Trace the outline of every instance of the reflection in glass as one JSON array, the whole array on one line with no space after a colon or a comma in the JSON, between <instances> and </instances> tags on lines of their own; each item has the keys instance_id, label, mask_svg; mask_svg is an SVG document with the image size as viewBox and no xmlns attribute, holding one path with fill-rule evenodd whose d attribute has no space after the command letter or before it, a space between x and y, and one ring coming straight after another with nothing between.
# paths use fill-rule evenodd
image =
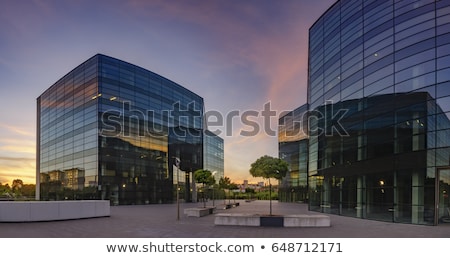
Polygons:
<instances>
[{"instance_id":1,"label":"reflection in glass","mask_svg":"<svg viewBox=\"0 0 450 258\"><path fill-rule=\"evenodd\" d=\"M309 120L308 147L308 188L309 206L311 210L356 217L395 222L432 225L438 223L436 208L443 196L438 197L436 172L450 166L450 122L449 89L450 75L449 68L450 43L449 20L444 17L449 15L450 1L390 1L338 1L317 20L309 31L309 50L308 113L310 118L321 118ZM439 210L439 217L447 216L444 210ZM332 37L328 35L330 27L335 29ZM334 83L331 77L340 79L339 83ZM335 46L332 51L327 46Z\"/></svg>"},{"instance_id":2,"label":"reflection in glass","mask_svg":"<svg viewBox=\"0 0 450 258\"><path fill-rule=\"evenodd\" d=\"M106 56L98 54L88 60L63 77L38 98L38 174L41 200L98 199L110 200L112 205L131 204L170 203L174 201L174 156L182 160L180 168L184 174L182 184L186 191L181 197L186 201L192 200L189 176L195 170L203 167L203 99L199 96L163 77L131 64Z\"/></svg>"}]
</instances>

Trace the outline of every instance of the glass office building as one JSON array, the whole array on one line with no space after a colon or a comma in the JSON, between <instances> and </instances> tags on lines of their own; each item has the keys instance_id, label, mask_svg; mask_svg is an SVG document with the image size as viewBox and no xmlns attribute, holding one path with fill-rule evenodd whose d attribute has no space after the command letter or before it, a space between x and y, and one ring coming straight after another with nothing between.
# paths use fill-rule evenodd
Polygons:
<instances>
[{"instance_id":1,"label":"glass office building","mask_svg":"<svg viewBox=\"0 0 450 258\"><path fill-rule=\"evenodd\" d=\"M375 0L342 0L338 1L323 14L310 29L309 36L308 105L310 105L309 144L308 166L310 209L328 213L393 222L434 225L450 221L450 204L448 196L450 177L450 1L417 0Z\"/></svg>"},{"instance_id":2,"label":"glass office building","mask_svg":"<svg viewBox=\"0 0 450 258\"><path fill-rule=\"evenodd\" d=\"M281 116L280 115L278 126L278 137L279 157L289 163L289 170L286 175L279 181L278 194L279 201L286 202L308 202L308 172L307 168L308 164L308 109L308 105L306 104L298 108Z\"/></svg>"},{"instance_id":3,"label":"glass office building","mask_svg":"<svg viewBox=\"0 0 450 258\"><path fill-rule=\"evenodd\" d=\"M112 205L131 204L168 203L174 202L176 189L173 184L179 184L182 189L179 197L189 202L190 196L191 172L203 167L203 120L204 106L202 98L185 88L163 77L142 68L114 58L98 54L83 63L59 80L42 94L37 100L37 191L41 200L92 199L109 199Z\"/></svg>"},{"instance_id":4,"label":"glass office building","mask_svg":"<svg viewBox=\"0 0 450 258\"><path fill-rule=\"evenodd\" d=\"M204 159L204 169L211 171L215 179L216 184L218 184L220 179L224 177L224 140L220 137L209 130L205 130L204 135L204 151L203 155Z\"/></svg>"}]
</instances>

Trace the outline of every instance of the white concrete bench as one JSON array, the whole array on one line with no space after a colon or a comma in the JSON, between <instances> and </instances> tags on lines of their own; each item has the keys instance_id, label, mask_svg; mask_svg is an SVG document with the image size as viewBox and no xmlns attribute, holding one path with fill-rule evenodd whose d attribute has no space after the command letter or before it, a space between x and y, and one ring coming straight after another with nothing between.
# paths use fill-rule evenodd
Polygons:
<instances>
[{"instance_id":1,"label":"white concrete bench","mask_svg":"<svg viewBox=\"0 0 450 258\"><path fill-rule=\"evenodd\" d=\"M260 217L259 215L251 214L244 214L218 213L220 214L216 214L214 224L217 225L226 225L245 226L260 226Z\"/></svg>"},{"instance_id":2,"label":"white concrete bench","mask_svg":"<svg viewBox=\"0 0 450 258\"><path fill-rule=\"evenodd\" d=\"M255 214L224 213L220 213L215 216L214 224L217 225L247 226L266 226L270 225L273 226L294 227L330 227L331 225L330 217L325 215L318 214L306 215L301 214L299 215L295 215L273 216L263 216ZM270 218L274 218L273 224L270 220ZM263 218L264 223L260 222Z\"/></svg>"},{"instance_id":3,"label":"white concrete bench","mask_svg":"<svg viewBox=\"0 0 450 258\"><path fill-rule=\"evenodd\" d=\"M317 214L313 214L315 215L285 215L284 218L284 227L330 227L331 225L331 221L329 216Z\"/></svg>"},{"instance_id":4,"label":"white concrete bench","mask_svg":"<svg viewBox=\"0 0 450 258\"><path fill-rule=\"evenodd\" d=\"M188 208L184 209L184 214L185 214L189 217L201 217L209 215L214 213L215 209L215 207L207 207L205 208Z\"/></svg>"},{"instance_id":5,"label":"white concrete bench","mask_svg":"<svg viewBox=\"0 0 450 258\"><path fill-rule=\"evenodd\" d=\"M65 220L86 218L103 217L110 216L110 201L106 200L79 200L74 201L16 201L0 202L0 222L27 222L48 221Z\"/></svg>"}]
</instances>

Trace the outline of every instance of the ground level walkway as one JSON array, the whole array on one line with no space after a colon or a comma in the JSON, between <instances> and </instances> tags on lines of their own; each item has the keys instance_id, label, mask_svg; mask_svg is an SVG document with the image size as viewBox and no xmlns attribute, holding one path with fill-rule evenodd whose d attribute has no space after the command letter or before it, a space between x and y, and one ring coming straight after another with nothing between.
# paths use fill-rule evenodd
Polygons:
<instances>
[{"instance_id":1,"label":"ground level walkway","mask_svg":"<svg viewBox=\"0 0 450 258\"><path fill-rule=\"evenodd\" d=\"M183 213L184 208L195 207L201 207L204 203L180 203L180 219L177 221L177 204L150 205L118 206L111 207L111 217L48 222L12 223L0 223L0 238L52 238L56 237L123 238L215 238L354 238L450 238L450 225L430 226L390 223L346 217L335 215L329 215L331 219L331 227L323 228L288 228L266 227L220 226L214 226L214 214L201 217L188 217ZM269 201L257 201L247 202L240 200L239 206L229 209L223 209L224 201L215 201L214 205L217 206L216 213L246 213L269 214ZM321 214L308 211L306 204L292 203L281 203L274 201L272 206L273 214ZM212 206L212 200L207 205Z\"/></svg>"}]
</instances>

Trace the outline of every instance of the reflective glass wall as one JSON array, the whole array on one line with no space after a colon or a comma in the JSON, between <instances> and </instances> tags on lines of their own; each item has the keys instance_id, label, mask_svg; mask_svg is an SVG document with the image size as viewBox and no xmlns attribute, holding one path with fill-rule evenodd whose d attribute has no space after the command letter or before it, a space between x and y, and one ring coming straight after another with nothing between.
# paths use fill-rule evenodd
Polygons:
<instances>
[{"instance_id":1,"label":"reflective glass wall","mask_svg":"<svg viewBox=\"0 0 450 258\"><path fill-rule=\"evenodd\" d=\"M185 88L165 78L144 69L117 59L102 55L96 55L67 75L48 90L38 99L40 114L38 125L41 137L38 141L41 157L39 167L41 182L41 199L109 199L112 205L129 204L167 203L175 201L174 175L176 158L181 159L180 168L188 174L203 166L203 99ZM74 102L78 109L65 112L67 119L74 122L63 129L64 138L54 138L49 143L45 136L51 133L53 124L59 129L59 124L53 120L52 110L44 107L46 96L55 91L57 97L62 88L64 92L58 103L66 109ZM63 163L48 167L46 162L47 145L50 152L53 148L56 153L64 152ZM68 195L68 182L73 182L84 195L76 194ZM78 86L75 79L73 85L65 78L79 78L92 80ZM90 77L89 69L94 69L95 73ZM189 200L189 191L182 199ZM66 87L72 87L72 91L65 91ZM67 148L73 148L73 152L66 152Z\"/></svg>"},{"instance_id":2,"label":"reflective glass wall","mask_svg":"<svg viewBox=\"0 0 450 258\"><path fill-rule=\"evenodd\" d=\"M204 168L212 172L216 181L216 184L218 184L220 179L224 177L224 140L220 137L207 129L204 133Z\"/></svg>"},{"instance_id":3,"label":"reflective glass wall","mask_svg":"<svg viewBox=\"0 0 450 258\"><path fill-rule=\"evenodd\" d=\"M308 156L308 118L307 113L308 109L308 105L304 105L296 109L281 116L279 120L278 134L279 152L279 157L289 163L289 170L285 177L280 180L278 192L279 200L285 202L308 202L308 179L307 168L308 164L307 160Z\"/></svg>"},{"instance_id":4,"label":"reflective glass wall","mask_svg":"<svg viewBox=\"0 0 450 258\"><path fill-rule=\"evenodd\" d=\"M312 114L310 121L309 157L310 209L320 211L370 219L418 224L435 224L441 220L437 207L440 190L436 171L450 165L449 118L450 104L450 1L415 0L368 1L348 0L337 2L310 28L308 100Z\"/></svg>"},{"instance_id":5,"label":"reflective glass wall","mask_svg":"<svg viewBox=\"0 0 450 258\"><path fill-rule=\"evenodd\" d=\"M38 98L37 111L38 115L37 140L37 185L40 189L40 199L45 200L88 199L97 199L98 177L98 109L97 100L93 97L98 94L98 58L94 57L76 68L58 81Z\"/></svg>"}]
</instances>

